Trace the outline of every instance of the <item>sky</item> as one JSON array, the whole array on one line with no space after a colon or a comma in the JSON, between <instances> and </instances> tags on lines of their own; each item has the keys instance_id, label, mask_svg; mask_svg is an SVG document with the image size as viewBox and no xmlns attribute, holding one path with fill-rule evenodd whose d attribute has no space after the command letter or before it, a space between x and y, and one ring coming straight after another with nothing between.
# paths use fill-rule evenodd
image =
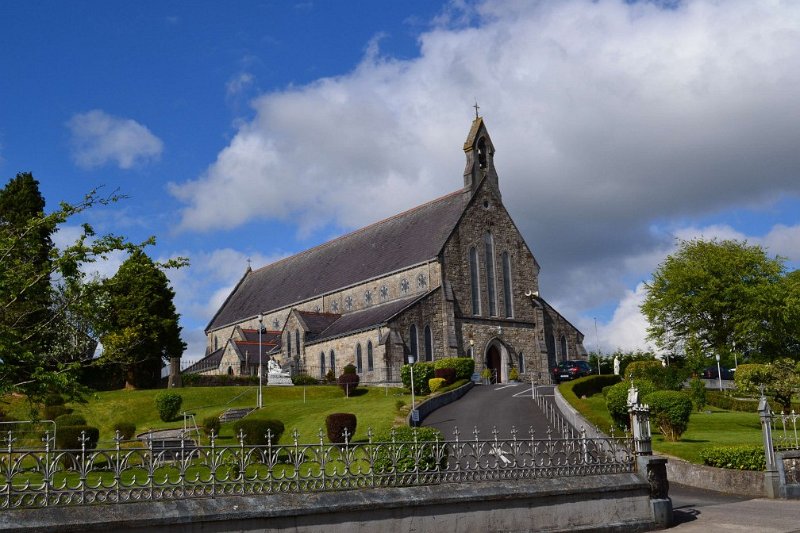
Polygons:
<instances>
[{"instance_id":1,"label":"sky","mask_svg":"<svg viewBox=\"0 0 800 533\"><path fill-rule=\"evenodd\" d=\"M137 241L157 236L149 255L158 260L187 256L191 266L169 273L190 361L204 356L204 329L251 261L253 269L463 187L463 147L477 104L492 137L503 200L541 266L540 294L583 331L588 350L652 349L639 308L647 279L682 238L734 238L761 245L796 269L800 260L800 2L775 0L610 0L364 1L141 1L135 2L6 0L0 3L0 177L4 183L20 172L33 172L49 205L78 200L94 188L127 195L125 200L72 221L55 236L60 245L75 237L80 222L89 221L99 233L116 233ZM124 258L118 255L93 268L96 275L111 276Z\"/></svg>"}]
</instances>

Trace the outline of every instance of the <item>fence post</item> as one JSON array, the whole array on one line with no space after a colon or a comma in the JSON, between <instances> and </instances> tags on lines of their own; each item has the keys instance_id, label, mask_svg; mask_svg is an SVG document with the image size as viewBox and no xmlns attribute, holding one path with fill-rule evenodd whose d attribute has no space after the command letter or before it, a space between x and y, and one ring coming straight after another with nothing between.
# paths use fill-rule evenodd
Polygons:
<instances>
[{"instance_id":1,"label":"fence post","mask_svg":"<svg viewBox=\"0 0 800 533\"><path fill-rule=\"evenodd\" d=\"M767 497L772 498L779 498L779 479L773 442L771 425L772 421L772 412L762 387L758 410L760 418L766 463L766 467L764 476L765 490Z\"/></svg>"}]
</instances>

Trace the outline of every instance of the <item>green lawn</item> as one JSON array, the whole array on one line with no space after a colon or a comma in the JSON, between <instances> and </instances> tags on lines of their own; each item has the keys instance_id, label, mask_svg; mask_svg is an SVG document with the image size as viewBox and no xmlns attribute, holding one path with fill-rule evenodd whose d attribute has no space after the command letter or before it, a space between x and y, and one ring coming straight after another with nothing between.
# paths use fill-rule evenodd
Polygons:
<instances>
[{"instance_id":1,"label":"green lawn","mask_svg":"<svg viewBox=\"0 0 800 533\"><path fill-rule=\"evenodd\" d=\"M700 451L704 448L716 445L760 445L762 441L760 421L757 413L752 413L723 410L708 406L701 412L692 412L687 430L678 442L669 442L662 437L655 426L651 427L653 434L653 448L656 452L678 457L701 465ZM570 383L564 383L559 387L565 399L593 424L607 433L611 426L611 419L606 408L605 399L600 393L586 398L577 398L566 389Z\"/></svg>"},{"instance_id":2,"label":"green lawn","mask_svg":"<svg viewBox=\"0 0 800 533\"><path fill-rule=\"evenodd\" d=\"M344 412L356 414L358 423L354 440L366 440L369 426L374 432L388 430L401 413L396 406L399 399L409 406L411 396L396 388L362 387L356 391L356 395L346 398L338 386L264 387L264 408L248 416L259 418L277 419L284 423L286 430L279 443L291 443L293 429L298 429L300 442L317 442L319 429L324 429L326 416L331 413ZM100 428L100 440L98 447L112 446L114 433L112 427L118 421L135 422L137 433L153 429L175 428L183 426L182 419L167 423L160 420L154 402L155 396L163 390L119 390L94 393L87 397L87 403L73 403L67 405L86 418L88 424ZM176 389L183 399L181 411L193 413L199 426L204 418L221 414L226 408L255 406L257 387L232 386L228 387L191 387ZM26 403L17 401L8 406L9 415L25 420L28 416ZM234 444L232 424L224 424L221 429L219 444Z\"/></svg>"}]
</instances>

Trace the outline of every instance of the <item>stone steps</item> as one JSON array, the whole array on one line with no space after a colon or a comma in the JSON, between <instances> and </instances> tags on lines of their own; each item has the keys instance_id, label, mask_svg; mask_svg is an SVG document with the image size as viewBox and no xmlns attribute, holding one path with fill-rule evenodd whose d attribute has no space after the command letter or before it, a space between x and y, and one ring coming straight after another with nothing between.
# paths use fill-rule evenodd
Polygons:
<instances>
[{"instance_id":1,"label":"stone steps","mask_svg":"<svg viewBox=\"0 0 800 533\"><path fill-rule=\"evenodd\" d=\"M220 422L224 423L238 420L243 418L256 409L254 408L232 408L224 411L220 416Z\"/></svg>"}]
</instances>

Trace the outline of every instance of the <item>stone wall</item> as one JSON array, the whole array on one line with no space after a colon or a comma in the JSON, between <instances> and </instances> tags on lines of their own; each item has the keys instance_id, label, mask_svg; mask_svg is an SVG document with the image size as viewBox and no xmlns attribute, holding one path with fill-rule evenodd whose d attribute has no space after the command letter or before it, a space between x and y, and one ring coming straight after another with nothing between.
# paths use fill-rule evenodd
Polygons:
<instances>
[{"instance_id":1,"label":"stone wall","mask_svg":"<svg viewBox=\"0 0 800 533\"><path fill-rule=\"evenodd\" d=\"M330 369L330 351L334 351L336 362L336 376L340 375L344 367L349 364L356 366L356 346L360 344L362 351L362 371L359 375L361 384L377 384L385 382L385 347L380 344L381 338L381 328L376 328L343 337L335 338L319 342L310 342L306 344L301 368L304 368L306 372L316 378L323 378L320 366L320 357L324 352L326 362L325 367L326 371ZM373 371L368 370L367 347L371 341L373 349Z\"/></svg>"},{"instance_id":2,"label":"stone wall","mask_svg":"<svg viewBox=\"0 0 800 533\"><path fill-rule=\"evenodd\" d=\"M220 496L213 498L183 498L175 501L63 507L32 510L4 510L0 515L0 529L7 531L39 533L78 531L151 532L190 532L255 531L290 530L296 532L350 533L382 531L488 532L499 531L649 531L656 528L649 500L649 485L634 474L616 474L554 479L518 480L395 488L369 489L299 494L276 493L259 496Z\"/></svg>"}]
</instances>

